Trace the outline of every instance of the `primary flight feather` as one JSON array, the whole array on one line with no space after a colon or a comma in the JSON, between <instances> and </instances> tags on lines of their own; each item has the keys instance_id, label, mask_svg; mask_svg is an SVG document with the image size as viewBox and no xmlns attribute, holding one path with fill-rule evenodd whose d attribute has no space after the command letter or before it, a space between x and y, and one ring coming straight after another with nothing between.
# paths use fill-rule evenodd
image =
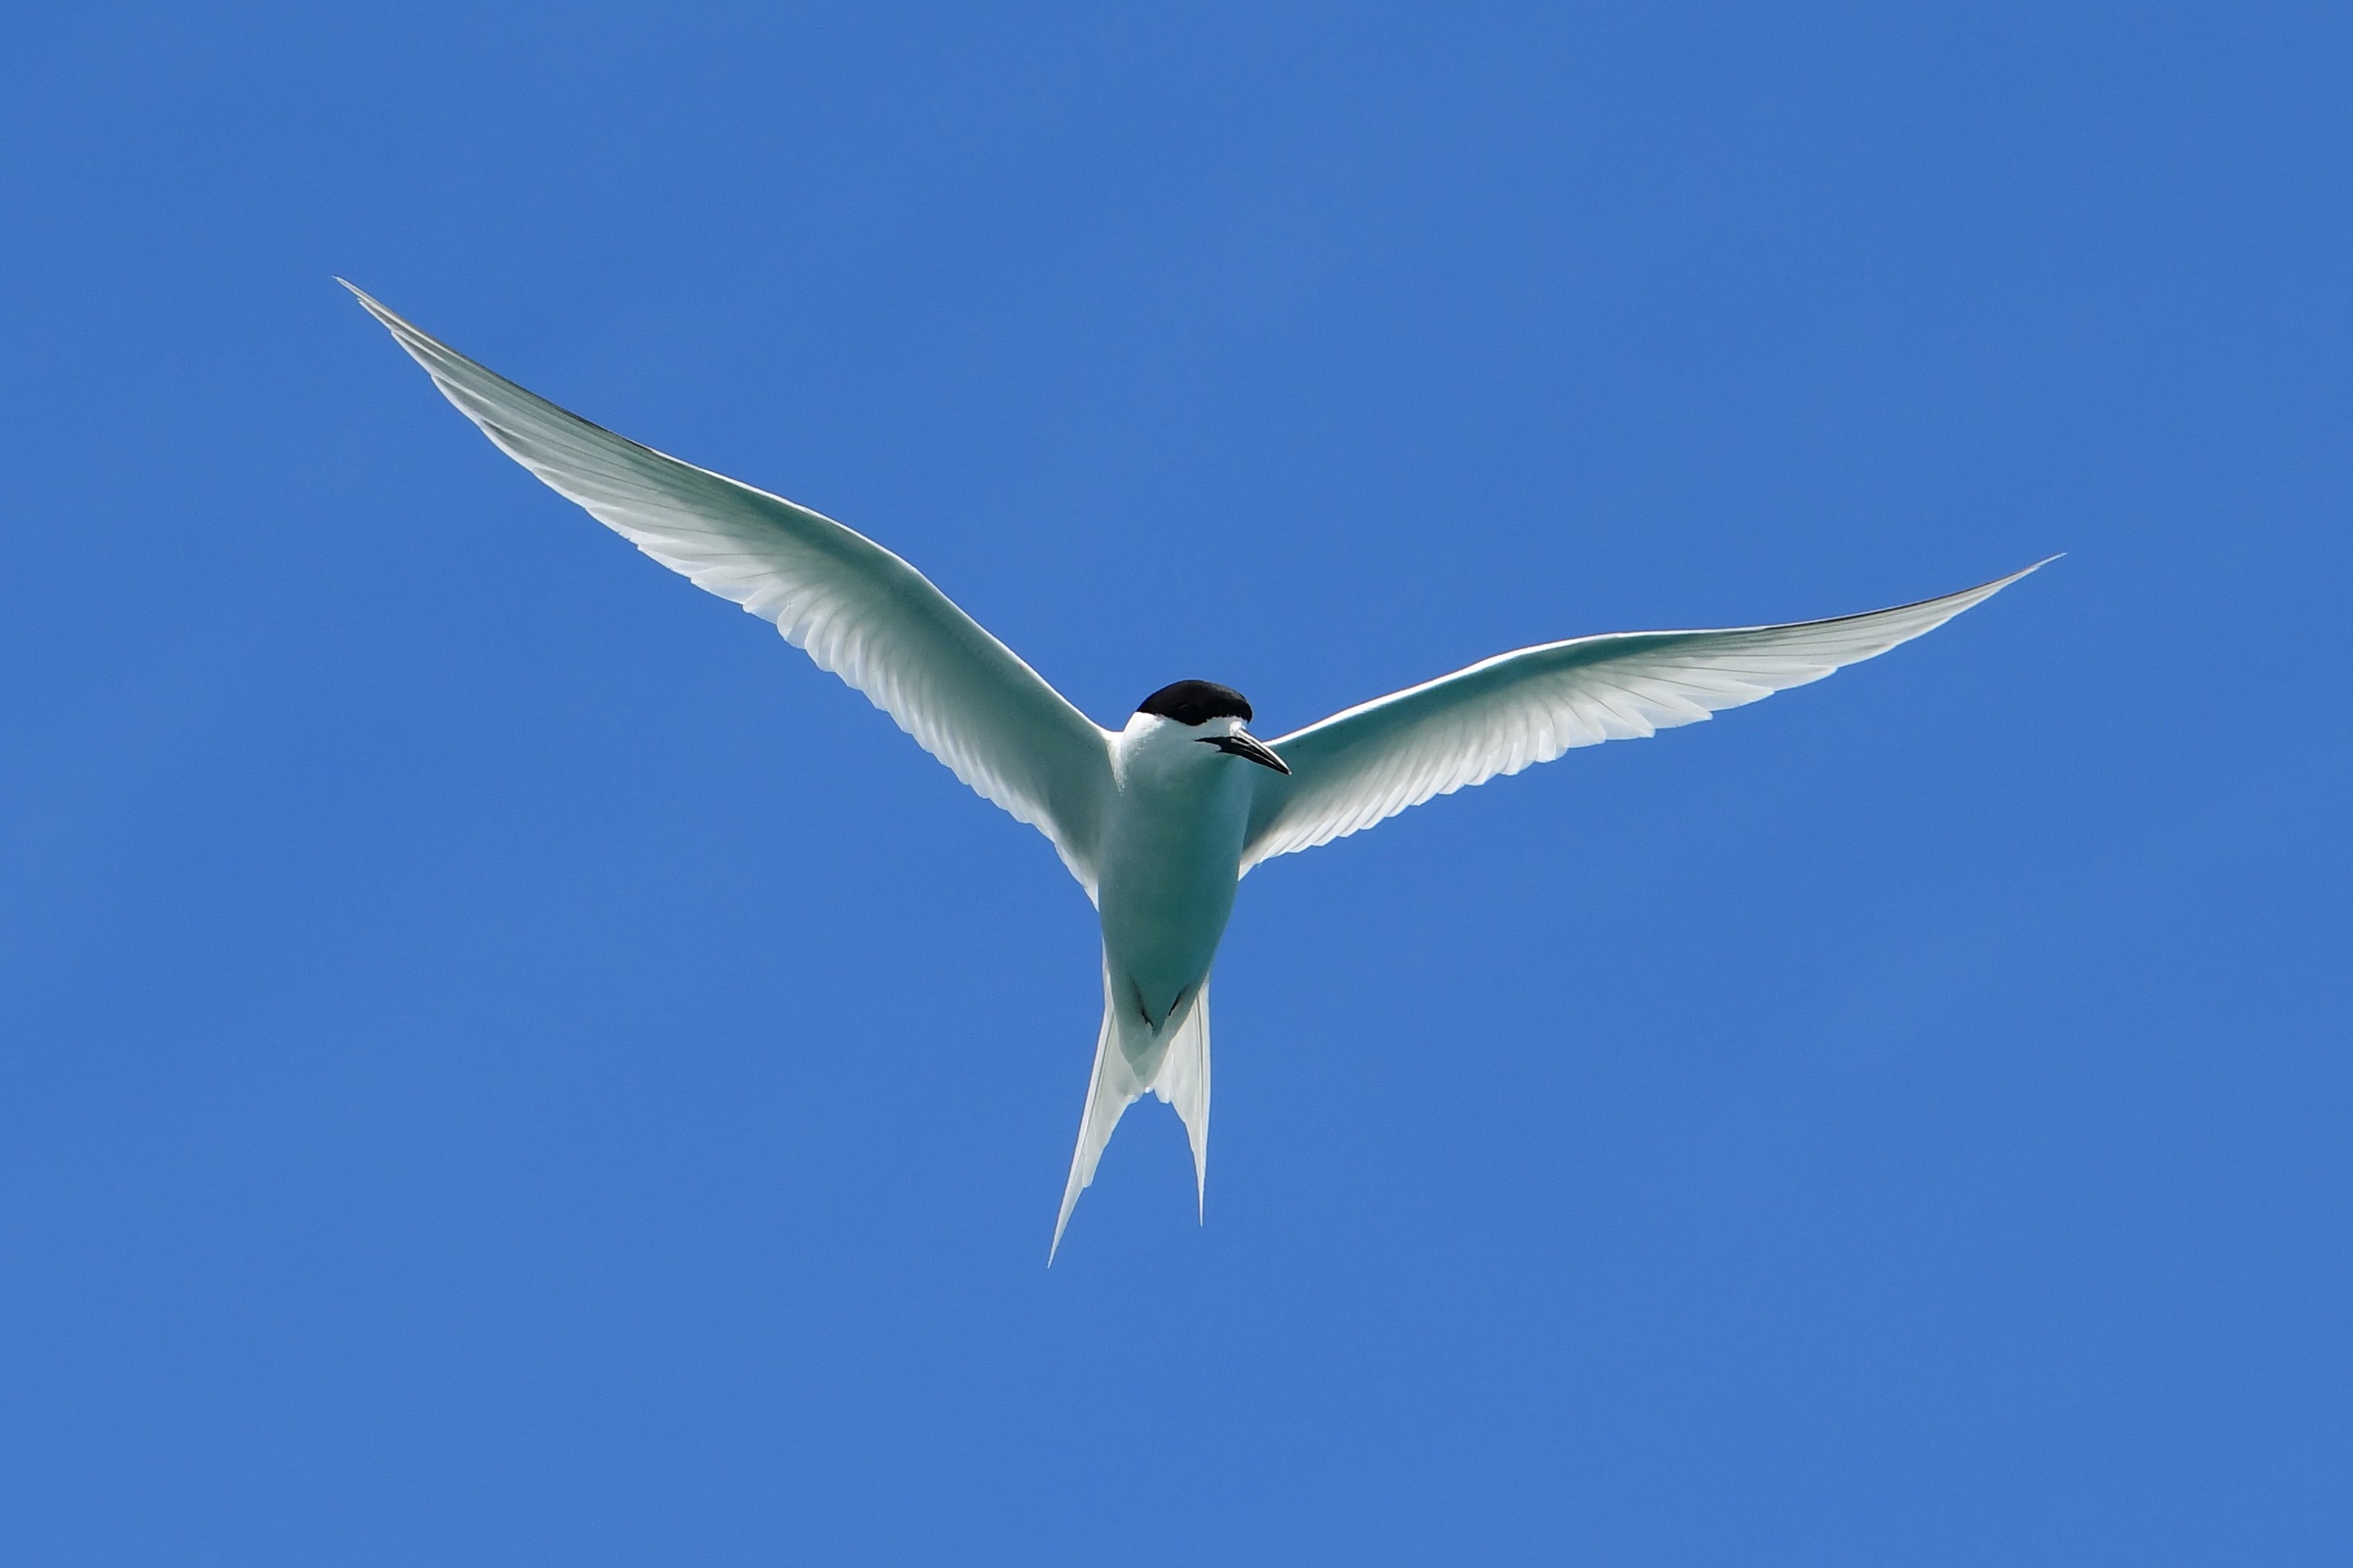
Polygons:
<instances>
[{"instance_id":1,"label":"primary flight feather","mask_svg":"<svg viewBox=\"0 0 2353 1568\"><path fill-rule=\"evenodd\" d=\"M1359 832L1418 803L1601 741L1650 736L1814 680L1927 632L2037 567L1957 593L1876 612L1788 625L1593 636L1522 649L1360 705L1269 742L1248 732L1252 708L1237 691L1206 681L1181 681L1151 694L1118 732L1098 726L901 557L847 527L790 502L613 434L497 376L351 288L454 404L508 455L657 561L776 625L782 636L872 701L976 792L1043 832L1098 908L1103 931L1103 1021L1049 1261L1123 1111L1147 1091L1174 1106L1188 1132L1199 1198L1205 1187L1209 1090L1208 976L1241 876L1260 862Z\"/></svg>"}]
</instances>

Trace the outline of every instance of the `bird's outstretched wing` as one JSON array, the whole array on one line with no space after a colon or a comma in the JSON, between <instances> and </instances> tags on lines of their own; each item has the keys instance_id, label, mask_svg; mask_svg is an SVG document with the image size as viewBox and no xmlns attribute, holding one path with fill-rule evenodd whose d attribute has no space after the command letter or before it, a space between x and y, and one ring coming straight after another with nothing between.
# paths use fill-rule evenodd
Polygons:
<instances>
[{"instance_id":1,"label":"bird's outstretched wing","mask_svg":"<svg viewBox=\"0 0 2353 1568\"><path fill-rule=\"evenodd\" d=\"M1245 842L1243 867L1354 833L1425 800L1607 740L1642 737L1811 682L1923 635L2045 563L1959 593L1871 613L1779 626L1599 635L1522 649L1350 709L1271 742L1293 773L1261 778Z\"/></svg>"},{"instance_id":2,"label":"bird's outstretched wing","mask_svg":"<svg viewBox=\"0 0 2353 1568\"><path fill-rule=\"evenodd\" d=\"M352 291L429 374L441 391L504 452L657 561L775 624L786 639L873 702L974 790L1045 832L1076 876L1093 894L1101 810L1110 789L1109 736L896 554L813 511L620 437L548 402L446 346L353 287Z\"/></svg>"}]
</instances>

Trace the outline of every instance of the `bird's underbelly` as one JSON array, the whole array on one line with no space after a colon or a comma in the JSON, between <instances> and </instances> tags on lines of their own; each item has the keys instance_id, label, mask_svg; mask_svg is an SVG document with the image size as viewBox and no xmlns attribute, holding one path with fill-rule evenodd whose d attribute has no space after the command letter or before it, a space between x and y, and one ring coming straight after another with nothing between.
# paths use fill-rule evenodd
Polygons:
<instances>
[{"instance_id":1,"label":"bird's underbelly","mask_svg":"<svg viewBox=\"0 0 2353 1568\"><path fill-rule=\"evenodd\" d=\"M1242 819L1239 811L1219 810L1213 800L1190 802L1194 810L1134 810L1112 832L1100 883L1102 929L1114 981L1130 988L1138 1008L1156 1025L1187 991L1207 976L1232 908L1238 882Z\"/></svg>"}]
</instances>

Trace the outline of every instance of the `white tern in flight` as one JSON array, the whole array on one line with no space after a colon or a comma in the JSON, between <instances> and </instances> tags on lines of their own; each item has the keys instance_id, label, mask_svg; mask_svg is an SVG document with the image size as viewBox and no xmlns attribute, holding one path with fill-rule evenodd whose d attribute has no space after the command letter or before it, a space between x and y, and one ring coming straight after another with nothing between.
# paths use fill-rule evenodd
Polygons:
<instances>
[{"instance_id":1,"label":"white tern in flight","mask_svg":"<svg viewBox=\"0 0 2353 1568\"><path fill-rule=\"evenodd\" d=\"M1250 735L1251 705L1229 686L1187 679L1151 694L1119 731L1099 727L899 556L817 512L622 438L537 397L430 337L353 287L360 301L499 449L655 560L775 624L784 638L867 697L973 789L1046 835L1099 910L1105 1010L1049 1262L1124 1110L1148 1090L1174 1107L1187 1129L1203 1203L1210 1095L1208 980L1241 876L1261 862L1356 832L1417 804L1601 741L1644 736L1821 678L1931 630L2037 567L1951 595L1875 612L1786 625L1588 636L1521 649L1349 709L1272 741Z\"/></svg>"}]
</instances>

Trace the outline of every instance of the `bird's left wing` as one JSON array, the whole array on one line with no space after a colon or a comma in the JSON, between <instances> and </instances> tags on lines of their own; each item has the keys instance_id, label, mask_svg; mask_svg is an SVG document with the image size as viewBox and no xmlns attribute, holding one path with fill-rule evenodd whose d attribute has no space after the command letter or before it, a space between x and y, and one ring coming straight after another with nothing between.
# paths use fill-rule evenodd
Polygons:
<instances>
[{"instance_id":1,"label":"bird's left wing","mask_svg":"<svg viewBox=\"0 0 2353 1568\"><path fill-rule=\"evenodd\" d=\"M974 790L1045 832L1075 875L1093 894L1101 810L1110 789L1109 736L896 554L811 510L622 438L533 395L430 337L353 287L353 292L431 376L441 391L503 451L654 559L775 624L786 639L873 702Z\"/></svg>"},{"instance_id":2,"label":"bird's left wing","mask_svg":"<svg viewBox=\"0 0 2353 1568\"><path fill-rule=\"evenodd\" d=\"M1242 857L1243 867L1360 831L1422 801L1607 740L1645 736L1816 680L1927 632L2048 562L1958 593L1867 614L1792 624L1708 630L1607 634L1536 646L1496 656L1440 679L1359 705L1270 743L1292 771L1260 778Z\"/></svg>"}]
</instances>

